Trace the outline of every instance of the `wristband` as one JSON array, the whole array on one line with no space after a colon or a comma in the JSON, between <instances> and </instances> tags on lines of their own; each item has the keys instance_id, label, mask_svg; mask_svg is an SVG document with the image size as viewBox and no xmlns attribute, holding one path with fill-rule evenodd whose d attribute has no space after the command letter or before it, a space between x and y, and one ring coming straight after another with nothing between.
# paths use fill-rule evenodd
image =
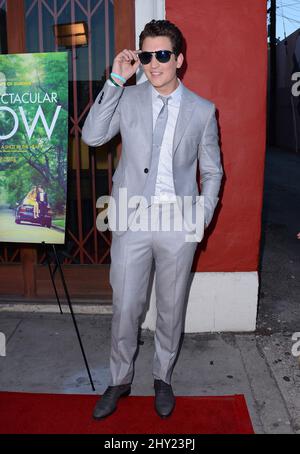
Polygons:
<instances>
[{"instance_id":1,"label":"wristband","mask_svg":"<svg viewBox=\"0 0 300 454\"><path fill-rule=\"evenodd\" d=\"M117 86L115 87L124 88L122 86L115 82L111 76L109 76L109 80L113 83L113 85Z\"/></svg>"},{"instance_id":2,"label":"wristband","mask_svg":"<svg viewBox=\"0 0 300 454\"><path fill-rule=\"evenodd\" d=\"M119 79L124 83L126 82L126 79L123 77L113 72L112 71L111 76L113 76Z\"/></svg>"}]
</instances>

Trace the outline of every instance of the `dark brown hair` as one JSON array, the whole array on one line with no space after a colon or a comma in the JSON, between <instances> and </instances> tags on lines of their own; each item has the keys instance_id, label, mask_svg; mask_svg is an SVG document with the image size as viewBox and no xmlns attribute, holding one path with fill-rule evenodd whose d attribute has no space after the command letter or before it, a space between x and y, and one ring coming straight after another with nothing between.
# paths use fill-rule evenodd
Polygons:
<instances>
[{"instance_id":1,"label":"dark brown hair","mask_svg":"<svg viewBox=\"0 0 300 454\"><path fill-rule=\"evenodd\" d=\"M182 51L183 41L183 37L181 31L174 24L167 20L153 20L146 24L144 28L139 37L139 48L142 49L143 42L146 37L150 37L165 36L170 38L172 46L173 52L175 52L176 58Z\"/></svg>"}]
</instances>

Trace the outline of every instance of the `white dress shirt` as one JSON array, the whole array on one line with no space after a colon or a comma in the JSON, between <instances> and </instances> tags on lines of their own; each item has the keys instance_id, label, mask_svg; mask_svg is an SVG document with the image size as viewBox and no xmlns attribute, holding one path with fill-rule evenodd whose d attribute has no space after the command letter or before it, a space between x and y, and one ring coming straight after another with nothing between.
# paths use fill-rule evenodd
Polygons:
<instances>
[{"instance_id":1,"label":"white dress shirt","mask_svg":"<svg viewBox=\"0 0 300 454\"><path fill-rule=\"evenodd\" d=\"M176 124L179 112L182 93L182 86L181 81L177 78L179 85L173 92L169 94L171 98L168 102L168 117L166 127L163 138L160 152L157 177L155 191L155 203L166 202L170 202L176 200L173 177L173 170L172 166L173 156L173 142ZM162 100L159 98L160 94L152 85L153 126L153 132L155 125L159 113L163 105Z\"/></svg>"}]
</instances>

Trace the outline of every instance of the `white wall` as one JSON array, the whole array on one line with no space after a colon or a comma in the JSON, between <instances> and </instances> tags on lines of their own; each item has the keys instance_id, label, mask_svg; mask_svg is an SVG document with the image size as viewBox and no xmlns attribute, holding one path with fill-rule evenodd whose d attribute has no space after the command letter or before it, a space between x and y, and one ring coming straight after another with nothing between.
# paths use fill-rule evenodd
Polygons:
<instances>
[{"instance_id":1,"label":"white wall","mask_svg":"<svg viewBox=\"0 0 300 454\"><path fill-rule=\"evenodd\" d=\"M184 331L189 333L202 332L215 332L228 331L232 332L247 331L255 331L257 310L258 290L258 276L257 272L197 272L192 274L192 282L188 297ZM155 287L155 282L151 294L150 307L148 311L142 327L154 330L156 318Z\"/></svg>"}]
</instances>

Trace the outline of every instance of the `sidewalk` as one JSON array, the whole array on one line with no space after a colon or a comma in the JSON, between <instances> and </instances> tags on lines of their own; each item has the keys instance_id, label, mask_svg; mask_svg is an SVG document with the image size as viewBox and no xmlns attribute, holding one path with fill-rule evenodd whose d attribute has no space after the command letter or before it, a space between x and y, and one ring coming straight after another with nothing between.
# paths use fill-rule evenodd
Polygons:
<instances>
[{"instance_id":1,"label":"sidewalk","mask_svg":"<svg viewBox=\"0 0 300 454\"><path fill-rule=\"evenodd\" d=\"M300 242L294 238L300 227L300 156L287 152L275 150L267 154L265 196L260 274L261 278L259 313L256 333L247 334L241 333L186 334L173 376L172 384L176 395L208 395L245 394L255 433L300 433L300 361L292 353L292 333L300 332L299 287L300 265ZM7 345L6 357L0 357L0 390L5 391L50 392L57 393L92 393L70 314L0 313L0 331L6 335ZM76 315L97 393L105 391L109 375L108 365L110 344L110 331L111 315ZM135 377L132 388L132 395L154 395L152 376L153 333L143 330L142 341L136 363Z\"/></svg>"},{"instance_id":2,"label":"sidewalk","mask_svg":"<svg viewBox=\"0 0 300 454\"><path fill-rule=\"evenodd\" d=\"M292 433L300 428L300 406L295 403L299 395L300 372L297 360L289 354L291 342L289 334L276 333L269 336L250 334L191 334L185 335L181 352L173 376L173 385L176 395L207 395L244 394L248 405L253 425L256 433ZM7 335L7 356L0 358L0 389L4 391L18 391L56 393L92 393L77 339L70 315L39 314L1 314L1 330ZM105 390L109 375L108 369L111 316L97 316L77 315L78 323L97 393L101 393ZM153 333L144 330L136 366L135 377L132 389L132 395L154 395L151 369L153 354ZM298 380L298 387L294 386Z\"/></svg>"}]
</instances>

